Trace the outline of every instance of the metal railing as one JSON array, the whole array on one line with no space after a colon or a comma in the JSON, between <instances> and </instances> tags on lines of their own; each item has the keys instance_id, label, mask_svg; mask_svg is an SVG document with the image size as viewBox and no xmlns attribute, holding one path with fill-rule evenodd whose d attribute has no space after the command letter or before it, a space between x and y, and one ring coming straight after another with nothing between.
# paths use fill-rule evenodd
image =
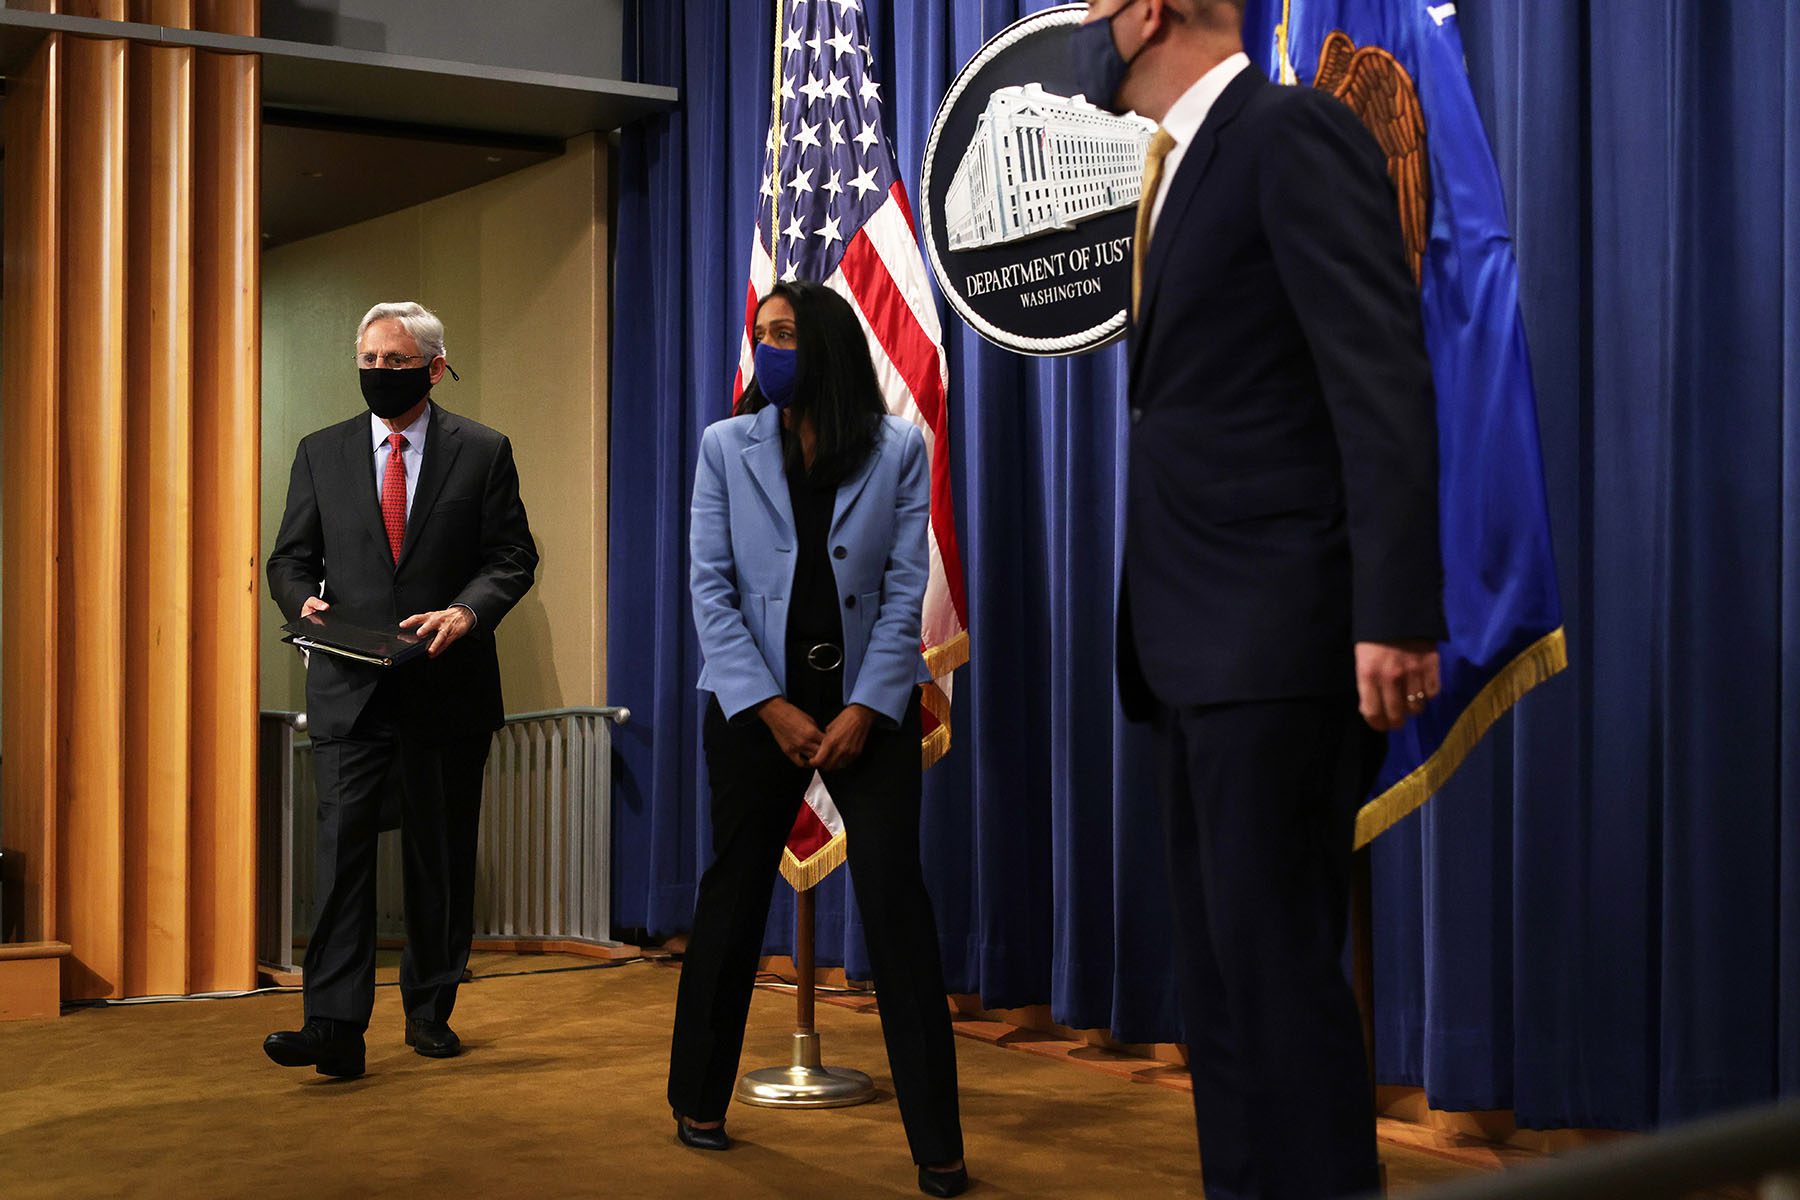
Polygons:
<instances>
[{"instance_id":1,"label":"metal railing","mask_svg":"<svg viewBox=\"0 0 1800 1200\"><path fill-rule=\"evenodd\" d=\"M561 708L513 716L495 733L484 780L476 890L476 940L562 940L610 944L611 727L629 720L626 708ZM310 931L315 918L314 867L316 807L311 746L303 713L264 711L260 728L258 954L264 964L292 970L296 934ZM404 939L400 832L382 833L377 851L377 938Z\"/></svg>"}]
</instances>

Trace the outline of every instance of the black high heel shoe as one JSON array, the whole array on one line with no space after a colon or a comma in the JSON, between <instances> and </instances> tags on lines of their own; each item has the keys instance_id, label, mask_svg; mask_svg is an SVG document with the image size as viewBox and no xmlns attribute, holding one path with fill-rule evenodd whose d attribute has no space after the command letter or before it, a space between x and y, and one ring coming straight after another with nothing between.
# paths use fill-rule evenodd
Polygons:
<instances>
[{"instance_id":1,"label":"black high heel shoe","mask_svg":"<svg viewBox=\"0 0 1800 1200\"><path fill-rule=\"evenodd\" d=\"M724 1151L730 1149L731 1141L722 1124L712 1128L701 1128L689 1124L678 1112L674 1112L678 1140L684 1145L695 1149L711 1151Z\"/></svg>"},{"instance_id":2,"label":"black high heel shoe","mask_svg":"<svg viewBox=\"0 0 1800 1200\"><path fill-rule=\"evenodd\" d=\"M918 1167L918 1185L921 1192L932 1197L953 1197L961 1195L968 1188L969 1178L965 1164L949 1171L934 1170L923 1165Z\"/></svg>"}]
</instances>

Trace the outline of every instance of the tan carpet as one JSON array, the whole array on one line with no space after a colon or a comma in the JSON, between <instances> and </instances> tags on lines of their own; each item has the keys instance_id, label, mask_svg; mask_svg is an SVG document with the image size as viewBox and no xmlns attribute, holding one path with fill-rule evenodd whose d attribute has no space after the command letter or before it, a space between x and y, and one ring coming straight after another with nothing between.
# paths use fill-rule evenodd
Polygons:
<instances>
[{"instance_id":1,"label":"tan carpet","mask_svg":"<svg viewBox=\"0 0 1800 1200\"><path fill-rule=\"evenodd\" d=\"M456 1061L425 1061L404 1048L398 992L379 989L365 1078L343 1082L274 1067L259 1052L264 1033L299 1023L298 995L75 1011L54 1022L0 1025L0 1196L396 1196L821 1197L918 1196L874 1015L823 1003L817 1012L828 1062L868 1071L882 1096L863 1107L823 1112L775 1112L734 1105L728 1124L738 1146L727 1154L701 1154L676 1145L663 1092L676 969L662 963L544 973L582 960L481 954L472 965L479 978L463 989L454 1023L468 1048ZM974 1195L1036 1197L1197 1196L1201 1194L1188 1096L1058 1060L958 1038L963 1114ZM793 1013L791 995L759 990L752 1013L745 1069L782 1062ZM1470 1167L1415 1150L1384 1145L1394 1192L1469 1173Z\"/></svg>"}]
</instances>

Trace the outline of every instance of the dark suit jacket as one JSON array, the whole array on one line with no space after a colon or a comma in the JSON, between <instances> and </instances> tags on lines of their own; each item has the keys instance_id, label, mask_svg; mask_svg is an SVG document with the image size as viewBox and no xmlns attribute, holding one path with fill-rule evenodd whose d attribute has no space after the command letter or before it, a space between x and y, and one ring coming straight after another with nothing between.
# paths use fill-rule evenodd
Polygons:
<instances>
[{"instance_id":1,"label":"dark suit jacket","mask_svg":"<svg viewBox=\"0 0 1800 1200\"><path fill-rule=\"evenodd\" d=\"M531 587L538 558L523 506L509 441L500 433L431 404L423 460L398 564L392 558L381 517L368 412L303 438L294 461L285 512L266 570L273 597L290 622L323 580L333 613L360 624L389 627L410 615L463 604L476 613L476 627L435 659L386 670L323 654L312 654L307 675L308 728L317 736L347 736L380 682L395 691L394 706L404 730L428 737L452 738L489 732L501 726L504 713L494 635L499 622Z\"/></svg>"},{"instance_id":2,"label":"dark suit jacket","mask_svg":"<svg viewBox=\"0 0 1800 1200\"><path fill-rule=\"evenodd\" d=\"M1354 692L1354 642L1443 638L1435 398L1422 338L1418 293L1404 255L1394 192L1377 142L1346 105L1312 88L1273 86L1251 67L1227 86L1178 166L1148 251L1140 311L1131 332L1129 481L1119 646L1120 693L1129 717L1147 720L1160 704L1184 706Z\"/></svg>"}]
</instances>

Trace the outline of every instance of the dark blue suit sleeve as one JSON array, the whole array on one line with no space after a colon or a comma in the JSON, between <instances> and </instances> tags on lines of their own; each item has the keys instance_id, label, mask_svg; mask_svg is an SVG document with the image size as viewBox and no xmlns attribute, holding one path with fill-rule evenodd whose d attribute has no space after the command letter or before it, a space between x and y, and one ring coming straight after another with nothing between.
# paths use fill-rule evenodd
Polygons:
<instances>
[{"instance_id":1,"label":"dark blue suit sleeve","mask_svg":"<svg viewBox=\"0 0 1800 1200\"><path fill-rule=\"evenodd\" d=\"M1278 272L1311 350L1341 455L1353 569L1352 633L1357 641L1440 640L1445 636L1438 512L1435 392L1423 342L1418 293L1405 257L1396 199L1379 146L1354 113L1330 95L1296 88L1275 114L1262 151L1258 182L1263 223Z\"/></svg>"}]
</instances>

